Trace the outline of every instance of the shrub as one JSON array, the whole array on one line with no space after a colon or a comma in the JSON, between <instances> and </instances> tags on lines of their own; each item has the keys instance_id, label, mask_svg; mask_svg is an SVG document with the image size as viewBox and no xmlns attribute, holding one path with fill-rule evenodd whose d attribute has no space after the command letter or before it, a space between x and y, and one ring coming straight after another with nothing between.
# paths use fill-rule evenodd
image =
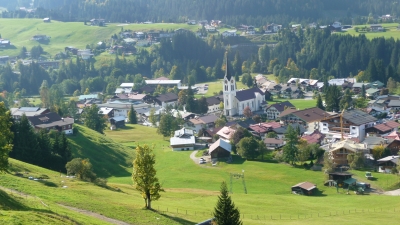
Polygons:
<instances>
[{"instance_id":1,"label":"shrub","mask_svg":"<svg viewBox=\"0 0 400 225\"><path fill-rule=\"evenodd\" d=\"M48 175L43 174L39 176L38 179L50 179Z\"/></svg>"},{"instance_id":2,"label":"shrub","mask_svg":"<svg viewBox=\"0 0 400 225\"><path fill-rule=\"evenodd\" d=\"M104 178L96 178L94 182L95 184L101 187L107 187L107 184L108 180Z\"/></svg>"}]
</instances>

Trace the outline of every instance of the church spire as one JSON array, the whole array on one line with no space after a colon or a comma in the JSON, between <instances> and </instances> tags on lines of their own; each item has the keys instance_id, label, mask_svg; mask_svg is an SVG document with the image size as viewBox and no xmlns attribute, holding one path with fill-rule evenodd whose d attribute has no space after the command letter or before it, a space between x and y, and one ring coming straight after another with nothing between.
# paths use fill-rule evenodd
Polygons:
<instances>
[{"instance_id":1,"label":"church spire","mask_svg":"<svg viewBox=\"0 0 400 225\"><path fill-rule=\"evenodd\" d=\"M227 50L225 54L226 54L225 60L226 58L225 67L225 77L227 80L231 80L232 77L230 72L229 70L229 66L228 61L229 63L228 58L228 53Z\"/></svg>"}]
</instances>

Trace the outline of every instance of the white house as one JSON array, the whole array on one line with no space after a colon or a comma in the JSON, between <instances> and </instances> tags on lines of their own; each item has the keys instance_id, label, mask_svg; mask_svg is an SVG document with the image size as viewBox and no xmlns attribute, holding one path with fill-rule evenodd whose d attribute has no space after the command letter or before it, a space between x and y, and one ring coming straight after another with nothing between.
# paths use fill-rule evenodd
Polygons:
<instances>
[{"instance_id":1,"label":"white house","mask_svg":"<svg viewBox=\"0 0 400 225\"><path fill-rule=\"evenodd\" d=\"M194 150L195 140L194 134L193 130L187 129L188 128L183 128L180 130L175 131L174 136L170 138L170 144L171 148L175 151Z\"/></svg>"},{"instance_id":2,"label":"white house","mask_svg":"<svg viewBox=\"0 0 400 225\"><path fill-rule=\"evenodd\" d=\"M204 128L208 129L209 128L214 128L215 124L215 122L218 118L217 116L213 115L209 115L205 116L199 117L198 116L194 118L189 120L185 125L185 127L192 129L198 133L200 130L200 129Z\"/></svg>"},{"instance_id":3,"label":"white house","mask_svg":"<svg viewBox=\"0 0 400 225\"><path fill-rule=\"evenodd\" d=\"M275 120L279 118L279 116L285 109L290 108L295 108L295 106L288 101L283 102L277 103L268 106L266 110L267 119L270 120Z\"/></svg>"},{"instance_id":4,"label":"white house","mask_svg":"<svg viewBox=\"0 0 400 225\"><path fill-rule=\"evenodd\" d=\"M336 21L336 23L335 21L332 25L333 28L337 29L341 29L342 27L342 26L341 22Z\"/></svg>"},{"instance_id":5,"label":"white house","mask_svg":"<svg viewBox=\"0 0 400 225\"><path fill-rule=\"evenodd\" d=\"M223 100L219 98L221 97L215 96L212 97L210 97L206 98L206 99L208 106L208 112L206 113L211 113L220 111L221 110L220 107L220 102Z\"/></svg>"},{"instance_id":6,"label":"white house","mask_svg":"<svg viewBox=\"0 0 400 225\"><path fill-rule=\"evenodd\" d=\"M237 30L227 30L229 31L225 31L220 34L224 37L228 37L237 36Z\"/></svg>"},{"instance_id":7,"label":"white house","mask_svg":"<svg viewBox=\"0 0 400 225\"><path fill-rule=\"evenodd\" d=\"M243 115L243 112L246 107L249 107L252 112L262 110L262 108L265 104L265 94L262 90L257 87L249 88L251 89L241 90L237 91L235 78L231 76L230 72L228 70L228 66L226 66L226 72L224 77L223 86L224 111L224 115L228 116Z\"/></svg>"}]
</instances>

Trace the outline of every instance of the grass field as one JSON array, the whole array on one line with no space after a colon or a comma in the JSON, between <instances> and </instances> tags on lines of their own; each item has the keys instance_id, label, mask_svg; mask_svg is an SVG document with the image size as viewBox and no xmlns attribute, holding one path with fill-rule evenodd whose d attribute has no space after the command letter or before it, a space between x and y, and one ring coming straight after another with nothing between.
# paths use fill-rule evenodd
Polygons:
<instances>
[{"instance_id":1,"label":"grass field","mask_svg":"<svg viewBox=\"0 0 400 225\"><path fill-rule=\"evenodd\" d=\"M297 109L304 109L309 108L316 107L316 99L274 99L274 101L269 101L268 104L274 104L279 102L288 101L292 103Z\"/></svg>"},{"instance_id":2,"label":"grass field","mask_svg":"<svg viewBox=\"0 0 400 225\"><path fill-rule=\"evenodd\" d=\"M357 35L364 34L368 39L372 39L377 37L381 37L399 39L400 37L400 30L397 30L397 28L399 24L397 23L387 23L385 24L380 24L387 30L384 32L359 32L357 33L354 28L357 27L361 28L364 27L369 27L369 25L359 25L355 26L351 29L349 29L346 31L341 32L340 34L347 34L354 35L359 36Z\"/></svg>"},{"instance_id":3,"label":"grass field","mask_svg":"<svg viewBox=\"0 0 400 225\"><path fill-rule=\"evenodd\" d=\"M365 224L371 224L377 221L388 224L400 219L400 215L394 211L400 209L400 202L398 197L390 196L382 196L373 194L361 196L344 194L342 190L337 194L335 188L329 188L322 185L325 178L322 172L316 172L292 167L285 164L259 162L242 160L235 157L232 165L220 162L215 168L208 164L197 165L189 157L191 151L175 152L168 148L169 141L156 134L156 129L138 125L127 125L127 128L114 131L106 130L104 138L100 138L94 131L78 126L81 136L70 138L76 143L80 143L82 151L87 151L85 157L105 159L95 166L108 168L114 165L125 172L118 172L109 177L109 183L110 189L101 188L94 185L63 177L58 173L13 160L11 160L12 171L29 172L28 176L36 176L44 173L50 177L49 182L43 183L17 177L10 174L2 175L0 185L19 190L39 197L52 206L58 203L89 210L117 219L136 224L193 224L211 217L211 212L217 200L220 183L225 180L230 187L230 173L239 173L244 169L248 194L244 194L241 180L234 180L232 197L235 203L239 208L245 224L329 224L346 223L350 220ZM128 166L121 167L112 160L106 159L112 155L119 154L120 149L127 149L123 152L135 147L138 144L148 144L154 147L157 161L156 166L158 176L166 191L159 201L153 202L153 206L156 212L142 210L143 202L139 193L135 192L131 186L132 182L130 175L132 168ZM316 197L295 196L290 193L290 186L303 181L309 181L317 184L320 191ZM385 182L395 184L399 177L392 175L383 176L373 173L379 179L370 182L374 188L385 189ZM91 135L93 144L73 139ZM116 151L112 154L108 154L103 150L96 150L103 144L108 146L110 151ZM364 172L354 171L358 178L362 179ZM128 161L128 155L120 155L125 159L118 162ZM63 184L69 188L61 188Z\"/></svg>"},{"instance_id":4,"label":"grass field","mask_svg":"<svg viewBox=\"0 0 400 225\"><path fill-rule=\"evenodd\" d=\"M45 52L49 53L52 56L57 53L64 50L65 47L69 46L73 46L77 48L84 49L87 44L94 44L107 39L110 39L111 35L116 34L121 31L121 27L135 31L176 30L174 29L182 28L196 31L199 27L195 25L158 23L156 24L127 24L123 26L117 26L121 24L108 24L104 27L92 26L85 26L83 22L61 22L52 20L52 23L45 23L40 19L8 19L0 18L0 27L2 39L3 38L11 40L12 47L5 49L0 49L0 55L17 56L24 45L29 50L34 46L41 44ZM48 43L38 43L40 42L30 40L32 36L38 34L43 34L51 37L50 42Z\"/></svg>"}]
</instances>

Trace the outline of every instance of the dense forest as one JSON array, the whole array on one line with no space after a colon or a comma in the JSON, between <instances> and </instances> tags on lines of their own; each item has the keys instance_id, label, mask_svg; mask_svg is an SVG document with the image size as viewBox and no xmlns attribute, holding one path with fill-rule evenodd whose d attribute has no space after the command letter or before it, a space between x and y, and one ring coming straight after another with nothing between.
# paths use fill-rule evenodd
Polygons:
<instances>
[{"instance_id":1,"label":"dense forest","mask_svg":"<svg viewBox=\"0 0 400 225\"><path fill-rule=\"evenodd\" d=\"M53 19L64 21L82 21L100 17L112 22L142 22L146 21L161 22L183 22L189 19L218 19L229 25L250 24L258 26L264 25L269 22L281 23L286 25L292 22L318 22L325 23L334 20L341 20L346 23L351 23L351 18L358 16L366 16L371 13L378 16L385 14L396 14L400 9L400 5L397 1L391 0L355 0L351 1L343 0L230 0L222 0L218 1L210 0L196 1L176 0L60 0L34 0L34 7L38 8L36 16L41 17L46 17L50 16ZM23 6L28 7L32 0L26 0L10 1L0 0L0 5L7 7L10 12L18 6ZM10 14L4 13L2 17L24 17L26 14Z\"/></svg>"}]
</instances>

